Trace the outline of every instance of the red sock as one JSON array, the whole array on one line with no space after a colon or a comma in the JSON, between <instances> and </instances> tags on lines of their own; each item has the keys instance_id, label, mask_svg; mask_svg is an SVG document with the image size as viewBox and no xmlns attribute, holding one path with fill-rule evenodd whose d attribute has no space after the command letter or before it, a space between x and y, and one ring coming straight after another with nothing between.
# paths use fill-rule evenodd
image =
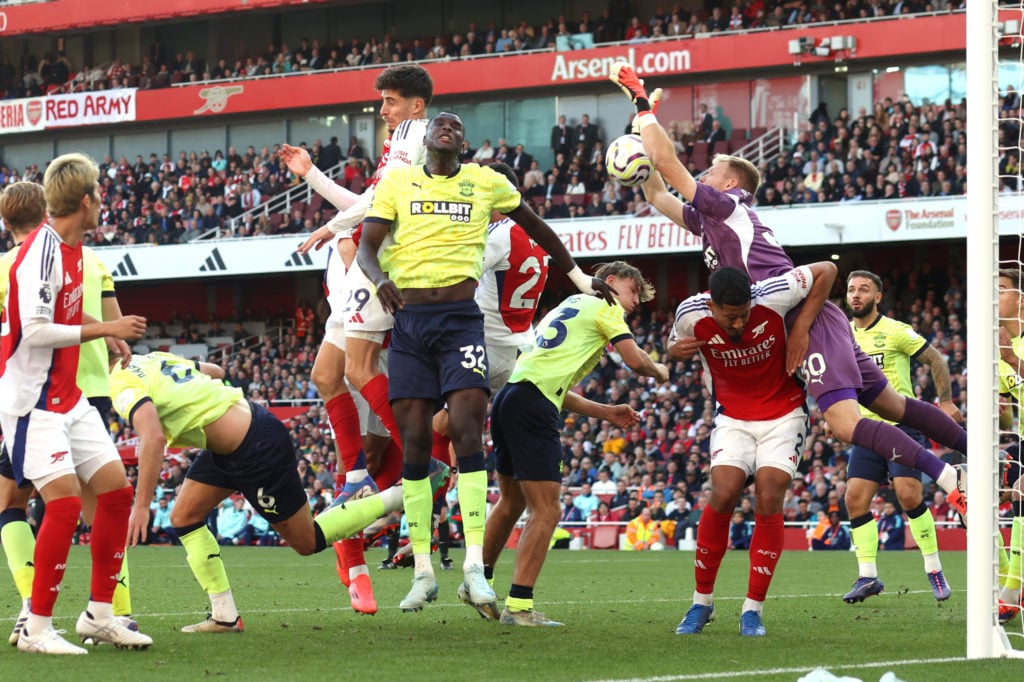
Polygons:
<instances>
[{"instance_id":1,"label":"red sock","mask_svg":"<svg viewBox=\"0 0 1024 682\"><path fill-rule=\"evenodd\" d=\"M709 506L705 506L698 525L695 570L696 592L703 594L709 594L713 592L718 571L728 545L728 529L732 514L716 512Z\"/></svg>"},{"instance_id":2,"label":"red sock","mask_svg":"<svg viewBox=\"0 0 1024 682\"><path fill-rule=\"evenodd\" d=\"M783 513L765 515L755 514L755 525L749 549L750 563L747 598L761 602L765 601L768 590L783 548L784 536L784 522Z\"/></svg>"},{"instance_id":3,"label":"red sock","mask_svg":"<svg viewBox=\"0 0 1024 682\"><path fill-rule=\"evenodd\" d=\"M98 495L91 542L92 572L90 598L94 601L107 603L111 602L124 556L129 519L134 491L129 485L121 489Z\"/></svg>"},{"instance_id":4,"label":"red sock","mask_svg":"<svg viewBox=\"0 0 1024 682\"><path fill-rule=\"evenodd\" d=\"M439 460L447 465L451 464L450 448L451 440L448 435L444 435L435 431L432 432L433 440L431 454L432 458Z\"/></svg>"},{"instance_id":5,"label":"red sock","mask_svg":"<svg viewBox=\"0 0 1024 682\"><path fill-rule=\"evenodd\" d=\"M402 478L403 456L402 449L396 441L392 439L389 444L387 449L381 458L380 466L374 477L379 489L384 490L398 483Z\"/></svg>"},{"instance_id":6,"label":"red sock","mask_svg":"<svg viewBox=\"0 0 1024 682\"><path fill-rule=\"evenodd\" d=\"M363 386L360 392L367 401L373 411L381 420L385 427L389 432L393 440L400 442L400 435L388 397L388 376L379 373Z\"/></svg>"},{"instance_id":7,"label":"red sock","mask_svg":"<svg viewBox=\"0 0 1024 682\"><path fill-rule=\"evenodd\" d=\"M340 459L345 472L358 468L356 464L362 449L362 439L358 411L350 393L346 392L336 396L326 403L326 408L331 426L334 431Z\"/></svg>"},{"instance_id":8,"label":"red sock","mask_svg":"<svg viewBox=\"0 0 1024 682\"><path fill-rule=\"evenodd\" d=\"M366 564L364 554L364 542L363 535L361 532L355 537L341 540L342 551L345 555L345 563L348 568L362 566Z\"/></svg>"},{"instance_id":9,"label":"red sock","mask_svg":"<svg viewBox=\"0 0 1024 682\"><path fill-rule=\"evenodd\" d=\"M344 550L343 541L339 540L333 544L336 555L336 569L338 573L340 581L347 587L350 583L349 578L349 573Z\"/></svg>"},{"instance_id":10,"label":"red sock","mask_svg":"<svg viewBox=\"0 0 1024 682\"><path fill-rule=\"evenodd\" d=\"M74 532L79 520L82 505L80 497L65 497L48 502L42 524L36 539L36 545L33 559L35 570L32 591L32 613L41 616L52 616L54 606L65 571L66 563ZM127 535L124 531L122 538Z\"/></svg>"}]
</instances>

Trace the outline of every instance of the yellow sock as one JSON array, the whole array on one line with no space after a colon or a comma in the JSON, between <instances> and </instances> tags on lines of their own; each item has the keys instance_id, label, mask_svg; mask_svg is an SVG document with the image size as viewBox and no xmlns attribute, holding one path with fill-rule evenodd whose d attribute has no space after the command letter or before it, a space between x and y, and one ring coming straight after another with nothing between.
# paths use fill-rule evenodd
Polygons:
<instances>
[{"instance_id":1,"label":"yellow sock","mask_svg":"<svg viewBox=\"0 0 1024 682\"><path fill-rule=\"evenodd\" d=\"M1009 564L1007 572L1007 576L1004 587L1014 590L1020 590L1022 583L1024 564L1022 555L1024 538L1024 517L1014 517L1013 522L1009 547Z\"/></svg>"},{"instance_id":2,"label":"yellow sock","mask_svg":"<svg viewBox=\"0 0 1024 682\"><path fill-rule=\"evenodd\" d=\"M34 561L35 540L31 528L27 522L18 520L6 523L0 531L0 541L6 554L8 565L20 596L23 600L31 597L34 574L33 559Z\"/></svg>"},{"instance_id":3,"label":"yellow sock","mask_svg":"<svg viewBox=\"0 0 1024 682\"><path fill-rule=\"evenodd\" d=\"M506 607L511 611L529 611L534 609L534 600L532 599L508 597L505 601Z\"/></svg>"},{"instance_id":4,"label":"yellow sock","mask_svg":"<svg viewBox=\"0 0 1024 682\"><path fill-rule=\"evenodd\" d=\"M465 541L467 546L482 546L484 537L487 487L487 472L482 470L473 472L459 474L458 485L458 494L460 509L462 513Z\"/></svg>"},{"instance_id":5,"label":"yellow sock","mask_svg":"<svg viewBox=\"0 0 1024 682\"><path fill-rule=\"evenodd\" d=\"M428 478L417 480L403 479L403 501L409 529L409 540L412 545L414 554L429 555L431 546L433 508L431 486ZM464 524L466 517L463 509Z\"/></svg>"},{"instance_id":6,"label":"yellow sock","mask_svg":"<svg viewBox=\"0 0 1024 682\"><path fill-rule=\"evenodd\" d=\"M116 616L127 616L132 614L132 607L130 589L130 579L126 548L122 563L121 569L118 575L112 602L113 614Z\"/></svg>"},{"instance_id":7,"label":"yellow sock","mask_svg":"<svg viewBox=\"0 0 1024 682\"><path fill-rule=\"evenodd\" d=\"M208 527L205 525L179 538L187 552L187 561L201 587L209 594L216 594L227 592L230 588L228 580L221 556L221 549Z\"/></svg>"},{"instance_id":8,"label":"yellow sock","mask_svg":"<svg viewBox=\"0 0 1024 682\"><path fill-rule=\"evenodd\" d=\"M380 494L361 499L346 501L344 505L340 505L329 509L316 517L313 522L320 526L328 546L338 540L352 536L365 528L376 519L385 514L385 504Z\"/></svg>"}]
</instances>

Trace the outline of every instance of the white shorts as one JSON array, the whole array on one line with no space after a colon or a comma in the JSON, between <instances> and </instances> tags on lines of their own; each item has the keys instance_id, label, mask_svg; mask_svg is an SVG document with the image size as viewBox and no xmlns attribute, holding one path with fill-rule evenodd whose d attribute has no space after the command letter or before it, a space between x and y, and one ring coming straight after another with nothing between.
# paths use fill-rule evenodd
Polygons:
<instances>
[{"instance_id":1,"label":"white shorts","mask_svg":"<svg viewBox=\"0 0 1024 682\"><path fill-rule=\"evenodd\" d=\"M342 303L342 321L348 335L377 341L377 334L382 343L385 333L393 328L394 320L392 315L385 312L377 296L375 287L355 261L348 270L344 283L344 299ZM363 336L367 332L374 336Z\"/></svg>"},{"instance_id":2,"label":"white shorts","mask_svg":"<svg viewBox=\"0 0 1024 682\"><path fill-rule=\"evenodd\" d=\"M377 415L373 412L368 403L354 386L346 378L346 385L354 400L360 419L361 434L365 435L369 433L383 437L390 437L390 434ZM333 344L344 352L346 348L345 337L345 328L339 325L332 327L328 327L325 333L324 342ZM387 359L387 349L381 349L378 366L383 374L387 375L388 368Z\"/></svg>"},{"instance_id":3,"label":"white shorts","mask_svg":"<svg viewBox=\"0 0 1024 682\"><path fill-rule=\"evenodd\" d=\"M345 285L346 269L343 261L336 248L332 247L324 277L328 293L327 298L331 312L325 324L327 330L337 327L343 329L343 313L345 298Z\"/></svg>"},{"instance_id":4,"label":"white shorts","mask_svg":"<svg viewBox=\"0 0 1024 682\"><path fill-rule=\"evenodd\" d=\"M757 421L739 420L722 415L716 415L714 428L710 437L711 467L726 465L742 469L749 475L754 474L760 467L769 466L788 472L791 477L795 475L798 461L802 454L807 431L807 417L803 408L797 408L787 415L773 420Z\"/></svg>"},{"instance_id":5,"label":"white shorts","mask_svg":"<svg viewBox=\"0 0 1024 682\"><path fill-rule=\"evenodd\" d=\"M507 346L487 345L487 353L488 371L490 388L493 396L505 386L514 368L519 351L517 346Z\"/></svg>"},{"instance_id":6,"label":"white shorts","mask_svg":"<svg viewBox=\"0 0 1024 682\"><path fill-rule=\"evenodd\" d=\"M97 410L83 396L70 412L62 413L34 409L27 415L21 417L0 413L0 426L7 435L6 444L17 482L30 481L38 488L66 475L77 475L86 485L98 470L110 462L121 462L120 456Z\"/></svg>"}]
</instances>

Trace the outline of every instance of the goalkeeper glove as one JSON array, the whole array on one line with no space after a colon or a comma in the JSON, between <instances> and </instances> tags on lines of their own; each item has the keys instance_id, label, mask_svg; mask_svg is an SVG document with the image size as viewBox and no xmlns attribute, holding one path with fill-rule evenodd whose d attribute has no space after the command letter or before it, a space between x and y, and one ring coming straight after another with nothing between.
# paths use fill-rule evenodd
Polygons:
<instances>
[{"instance_id":1,"label":"goalkeeper glove","mask_svg":"<svg viewBox=\"0 0 1024 682\"><path fill-rule=\"evenodd\" d=\"M630 65L624 62L615 62L611 68L609 78L621 88L634 104L638 112L650 111L651 107L648 96L643 86L643 81L639 79L634 70Z\"/></svg>"},{"instance_id":2,"label":"goalkeeper glove","mask_svg":"<svg viewBox=\"0 0 1024 682\"><path fill-rule=\"evenodd\" d=\"M662 88L658 88L650 93L649 97L650 109L652 114L656 114L663 92ZM631 133L639 135L640 133L640 116L635 116L631 123Z\"/></svg>"}]
</instances>

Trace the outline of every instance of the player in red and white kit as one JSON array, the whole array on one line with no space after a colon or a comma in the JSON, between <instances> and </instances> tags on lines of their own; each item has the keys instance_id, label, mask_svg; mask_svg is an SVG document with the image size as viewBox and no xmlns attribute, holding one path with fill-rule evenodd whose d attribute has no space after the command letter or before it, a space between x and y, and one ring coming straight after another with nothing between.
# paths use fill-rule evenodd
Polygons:
<instances>
[{"instance_id":1,"label":"player in red and white kit","mask_svg":"<svg viewBox=\"0 0 1024 682\"><path fill-rule=\"evenodd\" d=\"M533 321L540 298L547 280L549 255L527 235L525 231L508 217L498 213L499 218L488 226L488 239L484 254L483 273L476 291L475 298L484 316L484 330L487 347L488 369L492 396L506 384L521 349L533 345ZM500 161L488 167L507 176L515 187L519 181L510 167Z\"/></svg>"},{"instance_id":2,"label":"player in red and white kit","mask_svg":"<svg viewBox=\"0 0 1024 682\"><path fill-rule=\"evenodd\" d=\"M866 407L884 419L917 429L929 438L958 451L967 453L966 430L954 420L954 413L896 392L873 360L854 342L845 313L829 302L804 338L791 333L791 345L803 345L805 360L802 370L808 391L838 439L873 451L885 459L899 459L901 464L924 472L946 492L949 504L962 514L966 514L966 492L957 469L935 456L891 423L863 418L859 405ZM621 61L611 67L611 79L619 85L636 105L639 132L656 171L642 186L648 201L663 214L702 239L705 262L710 271L725 266L741 268L756 282L791 270L793 263L770 228L763 224L751 204L761 180L757 167L745 159L719 154L698 183L677 158L672 143L654 115L654 105L632 67ZM687 204L666 191L665 182L677 189Z\"/></svg>"},{"instance_id":3,"label":"player in red and white kit","mask_svg":"<svg viewBox=\"0 0 1024 682\"><path fill-rule=\"evenodd\" d=\"M76 384L80 343L104 337L131 339L143 335L146 321L134 315L103 323L82 315L83 274L82 235L98 226L100 202L97 165L81 153L56 158L45 170L44 189L51 222L36 229L23 243L11 269L0 332L0 421L17 483L32 482L48 507L37 537L30 614L17 642L20 651L56 654L83 654L87 651L66 641L53 627L52 611L60 588L73 535L82 508L80 479L96 497L91 553L93 562L89 604L78 620L76 630L80 637L130 648L148 647L152 638L131 630L113 614L111 602L124 551L133 495L120 458L96 409L89 404Z\"/></svg>"},{"instance_id":4,"label":"player in red and white kit","mask_svg":"<svg viewBox=\"0 0 1024 682\"><path fill-rule=\"evenodd\" d=\"M807 430L807 416L804 391L786 368L797 364L799 357L787 359L785 314L795 306L805 303L796 324L809 326L826 301L838 269L831 263L824 262L798 268L752 286L745 272L736 268L720 268L710 276L710 292L688 298L678 306L670 358L680 346L690 349L693 337L699 342L704 374L718 405L711 441L711 497L698 526L694 602L677 629L677 634L698 634L714 616L713 590L717 573L728 544L730 519L749 476L755 476L755 525L749 551L750 565L747 596L741 609L740 631L745 637L766 635L760 614L783 547L783 499L795 473Z\"/></svg>"},{"instance_id":5,"label":"player in red and white kit","mask_svg":"<svg viewBox=\"0 0 1024 682\"><path fill-rule=\"evenodd\" d=\"M313 166L306 151L284 144L280 155L290 169L309 183L319 194L343 211L312 233L299 250L305 252L333 242L326 279L331 310L325 340L320 349L311 375L325 404L337 440L339 460L345 471L344 485L334 499L338 503L391 486L402 477L402 460L399 436L388 397L386 365L382 368L382 347L394 318L381 307L374 287L354 261L360 224L373 198L375 185L393 169L421 163L425 158L426 109L432 98L434 84L428 72L418 65L404 64L387 68L375 81L375 88L382 94L381 115L389 131L376 171L367 189L359 196L339 186ZM348 587L354 611L375 614L376 604L363 553L363 540L360 536L336 543L339 577ZM379 448L384 451L375 478L369 475L362 437L363 432L391 436L391 445ZM380 428L368 411L361 411L346 387L346 379L356 388L384 427Z\"/></svg>"}]
</instances>

